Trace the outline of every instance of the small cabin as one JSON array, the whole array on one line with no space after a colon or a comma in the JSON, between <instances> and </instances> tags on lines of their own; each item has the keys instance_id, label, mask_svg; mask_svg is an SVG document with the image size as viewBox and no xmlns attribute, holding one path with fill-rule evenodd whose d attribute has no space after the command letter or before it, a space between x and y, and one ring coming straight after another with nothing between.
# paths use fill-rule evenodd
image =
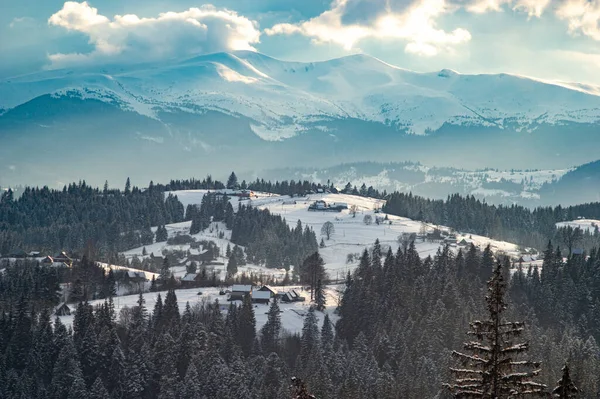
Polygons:
<instances>
[{"instance_id":1,"label":"small cabin","mask_svg":"<svg viewBox=\"0 0 600 399\"><path fill-rule=\"evenodd\" d=\"M257 291L268 292L270 293L270 297L276 297L278 293L276 290L271 287L267 285L264 285Z\"/></svg>"},{"instance_id":2,"label":"small cabin","mask_svg":"<svg viewBox=\"0 0 600 399\"><path fill-rule=\"evenodd\" d=\"M65 303L61 303L55 308L55 312L54 312L56 316L66 316L71 315L71 310L67 304Z\"/></svg>"},{"instance_id":3,"label":"small cabin","mask_svg":"<svg viewBox=\"0 0 600 399\"><path fill-rule=\"evenodd\" d=\"M271 295L270 291L254 291L252 294L252 302L257 303L267 304L270 302L271 296Z\"/></svg>"},{"instance_id":4,"label":"small cabin","mask_svg":"<svg viewBox=\"0 0 600 399\"><path fill-rule=\"evenodd\" d=\"M248 285L234 284L231 289L231 293L228 299L229 301L238 300L243 300L245 296L250 295L251 295L252 291L252 285Z\"/></svg>"}]
</instances>

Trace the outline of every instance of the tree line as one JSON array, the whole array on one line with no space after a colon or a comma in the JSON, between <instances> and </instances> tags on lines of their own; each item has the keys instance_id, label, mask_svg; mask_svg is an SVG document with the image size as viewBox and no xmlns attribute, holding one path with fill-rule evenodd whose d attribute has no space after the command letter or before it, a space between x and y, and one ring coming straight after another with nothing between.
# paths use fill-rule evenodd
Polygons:
<instances>
[{"instance_id":1,"label":"tree line","mask_svg":"<svg viewBox=\"0 0 600 399\"><path fill-rule=\"evenodd\" d=\"M555 207L540 207L532 209L516 205L507 206L499 205L491 205L472 196L451 195L445 200L431 200L416 195L395 192L387 196L387 200L382 210L387 213L412 219L447 226L462 232L482 235L519 244L536 248L543 248L548 239L559 240L563 238L563 232L556 228L556 223L566 221L574 220L580 217L595 219L600 218L600 203L591 203L574 206L564 207L559 205ZM590 244L590 248L598 245L600 240ZM597 233L596 238L600 237Z\"/></svg>"}]
</instances>

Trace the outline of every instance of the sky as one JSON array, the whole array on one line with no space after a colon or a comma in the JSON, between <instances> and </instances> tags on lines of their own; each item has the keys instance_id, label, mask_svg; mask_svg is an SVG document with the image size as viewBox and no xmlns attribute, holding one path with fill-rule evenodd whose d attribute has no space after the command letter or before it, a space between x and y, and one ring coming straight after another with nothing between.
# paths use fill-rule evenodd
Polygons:
<instances>
[{"instance_id":1,"label":"sky","mask_svg":"<svg viewBox=\"0 0 600 399\"><path fill-rule=\"evenodd\" d=\"M186 0L91 0L87 2L67 2L55 0L0 0L0 79L43 70L93 65L163 61L222 51L247 50L257 51L279 59L298 61L318 61L364 52L396 66L418 71L432 71L448 68L464 73L511 73L543 79L600 84L600 0L248 0L214 0L208 3Z\"/></svg>"}]
</instances>

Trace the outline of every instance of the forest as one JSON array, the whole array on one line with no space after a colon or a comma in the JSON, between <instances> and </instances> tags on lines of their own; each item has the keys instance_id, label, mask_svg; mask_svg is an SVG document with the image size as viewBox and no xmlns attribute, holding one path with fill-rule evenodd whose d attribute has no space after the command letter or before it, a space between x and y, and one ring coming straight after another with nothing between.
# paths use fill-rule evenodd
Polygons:
<instances>
[{"instance_id":1,"label":"forest","mask_svg":"<svg viewBox=\"0 0 600 399\"><path fill-rule=\"evenodd\" d=\"M257 332L253 305L248 301L223 309L219 303L204 303L178 310L175 291L170 288L152 310L146 309L142 293L136 306L115 314L111 296L95 309L84 301L78 305L71 331L49 315L58 290L52 279L44 283L48 291L35 288L49 277L39 270L5 274L0 281L1 287L11 287L11 298L19 298L0 316L0 398L292 398L291 377L301 378L307 391L318 398L418 398L451 397L456 386L451 370L456 364L453 353L460 353L465 342L473 344L466 331L488 313L485 297L491 292L486 282L502 277L506 282L500 296L505 306L501 321L519 327L522 345L513 362L524 356L536 367L530 381L548 395L562 378L565 363L569 369L569 383L578 389L581 398L596 398L600 392L600 349L596 341L600 338L600 252L594 250L587 259L574 255L564 264L562 254L549 242L542 269L520 270L510 276L504 259L495 259L489 248L480 253L474 246L454 256L447 247L432 257L421 260L413 245L384 253L377 242L362 254L358 268L347 276L346 287L339 309L339 321L334 325L327 317L322 325L317 325L314 308L307 314L301 334L290 334L282 327L277 302L271 304L267 324Z\"/></svg>"},{"instance_id":2,"label":"forest","mask_svg":"<svg viewBox=\"0 0 600 399\"><path fill-rule=\"evenodd\" d=\"M469 197L454 196L443 202L396 193L387 196L386 212L447 225L463 231L542 242L543 266L509 270L509 259L472 245L455 253L447 246L422 260L412 242L405 242L392 252L377 241L363 252L356 268L338 288L344 292L335 311L336 323L326 316L320 325L315 315L324 309L323 284L325 276L314 231L300 223L291 229L281 217L245 205L233 210L226 198L208 195L201 205L184 208L174 195L165 195L168 186L152 185L143 191L127 183L125 190L93 189L82 182L59 191L27 188L17 200L5 192L0 203L0 235L5 248L15 242L53 246L71 240L82 248L82 260L69 272L25 260L6 267L0 274L0 398L132 398L295 398L379 398L522 397L528 395L563 398L597 398L600 394L600 251L593 234L565 246L574 229L556 230L555 222L584 216L597 218L598 204L549 208L493 207ZM257 330L255 310L248 297L241 303L202 302L179 310L176 291L166 278L152 287L162 295L152 310L147 308L142 292L136 306L114 310L114 274L104 272L94 263L106 254L137 243L152 226L159 226L151 240L167 240L164 224L190 219L201 230L207 220L220 220L232 229L230 258L259 262L271 267L298 266L292 280L311 287L312 304L300 333L286 331L277 301L271 302L266 325ZM60 282L72 281L79 297L71 329L51 315L61 300ZM206 180L192 184L202 187L222 187ZM584 254L572 250L585 239L587 247ZM190 186L189 182L171 182L169 189ZM104 297L103 304L93 307L87 300ZM125 244L123 237L137 237Z\"/></svg>"}]
</instances>

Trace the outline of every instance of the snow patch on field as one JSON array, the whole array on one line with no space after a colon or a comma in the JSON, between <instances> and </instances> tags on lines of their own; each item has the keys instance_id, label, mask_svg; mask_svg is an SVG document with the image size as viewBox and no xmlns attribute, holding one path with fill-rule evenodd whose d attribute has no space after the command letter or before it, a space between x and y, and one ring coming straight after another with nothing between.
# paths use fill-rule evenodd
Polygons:
<instances>
[{"instance_id":1,"label":"snow patch on field","mask_svg":"<svg viewBox=\"0 0 600 399\"><path fill-rule=\"evenodd\" d=\"M592 233L597 229L595 228L600 228L600 220L588 219L578 219L576 220L556 223L557 228L565 227L569 226L575 228L579 228L585 231Z\"/></svg>"},{"instance_id":2,"label":"snow patch on field","mask_svg":"<svg viewBox=\"0 0 600 399\"><path fill-rule=\"evenodd\" d=\"M285 291L292 288L297 289L306 298L305 302L286 303L280 302L279 306L282 311L281 318L283 328L290 333L301 333L305 315L308 311L310 306L310 292L302 291L300 287L294 287L275 287L276 289ZM218 299L223 313L226 314L229 304L225 295L219 295L219 288L197 288L195 289L183 289L175 290L178 306L181 313L185 310L186 303L193 307L205 303L212 303ZM327 304L324 312L315 312L321 326L326 313L330 316L331 320L335 323L339 318L334 312L340 297L337 287L333 286L325 289ZM115 310L117 314L125 307L132 307L137 306L138 295L129 295L114 298ZM256 328L258 332L266 322L269 305L263 304L255 304L254 309L256 321ZM157 302L158 292L150 292L144 294L146 308L151 312ZM61 322L67 326L72 326L74 315L69 316L60 316ZM89 302L93 306L101 304L105 300L97 300ZM167 292L160 292L163 302ZM234 303L241 304L240 300Z\"/></svg>"}]
</instances>

